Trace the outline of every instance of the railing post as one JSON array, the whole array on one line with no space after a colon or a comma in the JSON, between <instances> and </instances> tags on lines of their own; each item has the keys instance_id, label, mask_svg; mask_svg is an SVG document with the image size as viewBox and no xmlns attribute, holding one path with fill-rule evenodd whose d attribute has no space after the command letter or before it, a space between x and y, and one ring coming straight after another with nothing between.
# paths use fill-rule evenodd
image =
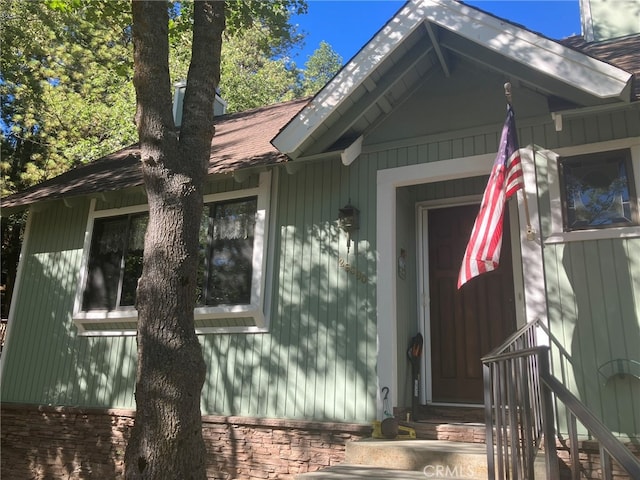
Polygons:
<instances>
[{"instance_id":1,"label":"railing post","mask_svg":"<svg viewBox=\"0 0 640 480\"><path fill-rule=\"evenodd\" d=\"M542 396L543 424L545 457L546 475L547 480L559 480L559 467L557 455L556 444L555 417L553 407L553 402L552 391L545 381L550 375L548 350L548 348L540 348L538 355L538 374L541 381L540 383Z\"/></svg>"},{"instance_id":2,"label":"railing post","mask_svg":"<svg viewBox=\"0 0 640 480\"><path fill-rule=\"evenodd\" d=\"M493 439L492 397L492 366L485 363L483 365L484 402L485 418L485 440L487 452L488 476L488 480L495 480L495 459Z\"/></svg>"},{"instance_id":3,"label":"railing post","mask_svg":"<svg viewBox=\"0 0 640 480\"><path fill-rule=\"evenodd\" d=\"M563 383L551 374L550 347L535 346L520 342L518 337L527 336L530 326L515 333L502 345L482 358L483 367L488 473L489 480L521 479L521 473L528 480L533 476L529 465L533 460L533 455L529 456L530 447L543 445L540 439L544 439L546 480L559 480L559 462L557 454L557 433L560 429L559 419L555 412L555 402L559 402L567 409L572 478L580 478L580 468L577 420L600 444L600 455L603 479L611 480L613 461L628 473L631 478L640 479L640 462L583 403L572 394ZM514 349L516 345L527 348ZM530 419L520 415L531 415Z\"/></svg>"},{"instance_id":4,"label":"railing post","mask_svg":"<svg viewBox=\"0 0 640 480\"><path fill-rule=\"evenodd\" d=\"M508 428L506 420L506 413L504 393L506 390L506 384L504 366L506 362L499 361L494 363L494 373L493 377L494 385L494 405L496 437L497 465L498 469L497 473L500 480L504 480L508 464L508 449L506 435Z\"/></svg>"},{"instance_id":5,"label":"railing post","mask_svg":"<svg viewBox=\"0 0 640 480\"><path fill-rule=\"evenodd\" d=\"M534 470L535 456L537 449L536 443L533 439L533 430L531 414L534 410L531 407L531 387L528 357L522 357L516 360L520 363L521 370L520 375L521 389L521 400L523 412L521 419L523 436L523 464L524 474L526 478L534 478Z\"/></svg>"},{"instance_id":6,"label":"railing post","mask_svg":"<svg viewBox=\"0 0 640 480\"><path fill-rule=\"evenodd\" d=\"M567 410L567 426L569 441L569 449L571 464L572 476L572 480L580 480L580 469L579 448L576 416L569 410Z\"/></svg>"},{"instance_id":7,"label":"railing post","mask_svg":"<svg viewBox=\"0 0 640 480\"><path fill-rule=\"evenodd\" d=\"M602 471L602 480L612 480L612 465L611 458L609 454L601 444L599 449L601 469Z\"/></svg>"}]
</instances>

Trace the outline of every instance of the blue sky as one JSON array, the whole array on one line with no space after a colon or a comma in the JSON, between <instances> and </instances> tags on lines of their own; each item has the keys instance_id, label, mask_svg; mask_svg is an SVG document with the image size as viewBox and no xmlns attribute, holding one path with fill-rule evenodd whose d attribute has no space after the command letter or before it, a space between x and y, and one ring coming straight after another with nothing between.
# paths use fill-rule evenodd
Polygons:
<instances>
[{"instance_id":1,"label":"blue sky","mask_svg":"<svg viewBox=\"0 0 640 480\"><path fill-rule=\"evenodd\" d=\"M323 40L330 44L337 53L341 55L345 63L353 57L402 6L406 2L393 0L308 0L308 14L294 18L292 22L299 25L299 29L307 33L304 50L294 52L294 60L299 67L303 67L308 58ZM558 39L580 33L579 0L470 0L465 3L524 26L529 29L554 39Z\"/></svg>"}]
</instances>

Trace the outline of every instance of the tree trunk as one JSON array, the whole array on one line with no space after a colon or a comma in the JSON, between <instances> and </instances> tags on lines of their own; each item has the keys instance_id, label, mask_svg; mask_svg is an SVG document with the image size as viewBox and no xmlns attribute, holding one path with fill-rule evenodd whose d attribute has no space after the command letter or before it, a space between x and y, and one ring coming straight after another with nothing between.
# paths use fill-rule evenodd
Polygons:
<instances>
[{"instance_id":1,"label":"tree trunk","mask_svg":"<svg viewBox=\"0 0 640 480\"><path fill-rule=\"evenodd\" d=\"M202 210L202 187L209 161L213 128L213 104L219 73L221 36L224 29L224 2L195 2L192 57L184 103L182 130L179 135L174 128L168 60L168 2L133 1L134 81L137 98L136 120L140 142L141 162L149 207L149 222L145 238L143 271L138 283L136 306L138 313L138 359L135 396L137 409L135 422L125 455L125 475L127 479L206 479L205 449L201 428L200 398L206 370L201 347L194 330L194 316L199 226Z\"/></svg>"}]
</instances>

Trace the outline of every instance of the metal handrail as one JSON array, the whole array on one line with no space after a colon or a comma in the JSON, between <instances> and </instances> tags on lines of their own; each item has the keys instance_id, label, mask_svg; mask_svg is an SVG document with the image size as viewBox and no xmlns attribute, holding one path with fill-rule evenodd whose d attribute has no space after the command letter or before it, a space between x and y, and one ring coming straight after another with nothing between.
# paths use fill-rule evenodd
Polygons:
<instances>
[{"instance_id":1,"label":"metal handrail","mask_svg":"<svg viewBox=\"0 0 640 480\"><path fill-rule=\"evenodd\" d=\"M514 345L518 339L519 339L525 335L523 334L533 331L533 329L540 326L546 328L539 318L531 322L526 323L508 337L507 337L503 343L496 347L489 353L487 355L483 356L481 360L485 363L485 359L495 357L503 353L508 350L512 350Z\"/></svg>"},{"instance_id":2,"label":"metal handrail","mask_svg":"<svg viewBox=\"0 0 640 480\"><path fill-rule=\"evenodd\" d=\"M536 354L548 350L548 347L542 347L537 346L533 347L517 350L495 355L492 354L482 357L482 363L490 363L502 360L506 360L513 359L529 355Z\"/></svg>"},{"instance_id":3,"label":"metal handrail","mask_svg":"<svg viewBox=\"0 0 640 480\"><path fill-rule=\"evenodd\" d=\"M569 427L571 467L574 479L580 478L576 421L577 419L600 444L600 457L605 480L611 478L611 461L612 457L633 478L640 478L640 461L608 430L606 426L559 381L552 375L549 363L549 347L537 345L534 329L539 326L548 334L543 322L535 321L522 327L498 347L482 358L483 366L487 453L489 479L499 478L528 479L534 478L534 461L543 439L545 439L545 467L547 479L555 480L559 478L559 467L556 448L556 416L554 412L554 402L560 402L566 407Z\"/></svg>"},{"instance_id":4,"label":"metal handrail","mask_svg":"<svg viewBox=\"0 0 640 480\"><path fill-rule=\"evenodd\" d=\"M542 382L552 391L555 398L563 403L571 413L593 436L599 442L602 457L604 452L617 461L624 470L634 479L640 479L640 462L610 431L591 411L560 382L550 374L548 368L546 372L540 372ZM577 437L571 444L577 444ZM605 460L602 465L610 463Z\"/></svg>"}]
</instances>

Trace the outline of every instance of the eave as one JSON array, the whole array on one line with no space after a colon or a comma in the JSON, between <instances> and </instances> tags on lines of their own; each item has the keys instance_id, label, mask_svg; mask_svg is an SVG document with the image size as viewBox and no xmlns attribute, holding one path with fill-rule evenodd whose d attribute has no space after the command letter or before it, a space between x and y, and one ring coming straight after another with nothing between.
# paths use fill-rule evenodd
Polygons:
<instances>
[{"instance_id":1,"label":"eave","mask_svg":"<svg viewBox=\"0 0 640 480\"><path fill-rule=\"evenodd\" d=\"M270 141L283 125L307 103L309 99L301 99L234 114L230 114L216 118L216 134L213 138L208 174L210 177L227 175L239 176L238 170L254 169L288 162L287 157L272 146ZM139 149L137 144L110 154L2 199L0 213L5 216L18 212L34 204L44 205L45 203L60 200L68 202L75 198L100 196L112 192L142 188L143 180L139 162Z\"/></svg>"},{"instance_id":2,"label":"eave","mask_svg":"<svg viewBox=\"0 0 640 480\"><path fill-rule=\"evenodd\" d=\"M302 160L341 152L355 140L364 136L410 96L411 92L437 71L449 77L457 59L467 60L499 73L545 95L562 97L576 106L592 106L609 103L628 103L631 99L631 74L610 64L584 54L516 25L460 3L447 0L415 0L407 3L338 74L272 141L275 147L293 159Z\"/></svg>"}]
</instances>

